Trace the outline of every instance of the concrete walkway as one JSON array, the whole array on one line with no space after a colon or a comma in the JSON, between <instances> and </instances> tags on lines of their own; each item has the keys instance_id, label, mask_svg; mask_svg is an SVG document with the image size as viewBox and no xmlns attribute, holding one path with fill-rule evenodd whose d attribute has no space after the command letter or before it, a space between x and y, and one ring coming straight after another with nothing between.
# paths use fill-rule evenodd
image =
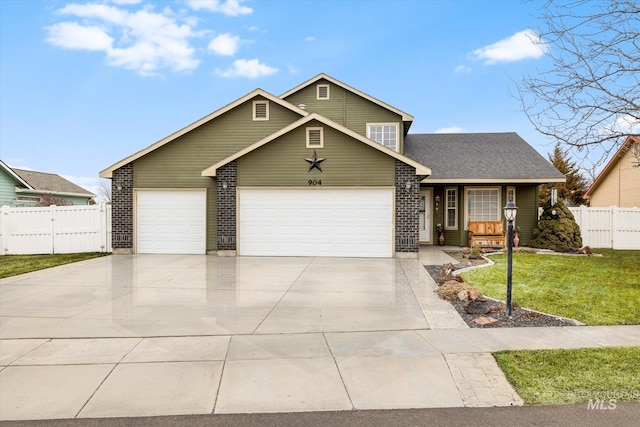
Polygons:
<instances>
[{"instance_id":1,"label":"concrete walkway","mask_svg":"<svg viewBox=\"0 0 640 427\"><path fill-rule=\"evenodd\" d=\"M107 257L0 280L0 420L121 417L198 414L213 414L523 405L521 400L503 376L490 353L501 350L568 348L640 345L640 326L486 329L469 329L449 304L435 297L433 282L421 264L438 263L447 256L430 248L435 258L423 252L420 260L354 260L304 258L282 259L155 256Z\"/></svg>"}]
</instances>

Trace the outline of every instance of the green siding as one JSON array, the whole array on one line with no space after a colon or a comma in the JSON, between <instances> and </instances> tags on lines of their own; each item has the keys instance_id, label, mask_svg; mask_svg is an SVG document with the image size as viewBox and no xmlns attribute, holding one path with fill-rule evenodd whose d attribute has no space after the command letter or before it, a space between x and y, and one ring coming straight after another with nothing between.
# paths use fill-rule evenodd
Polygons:
<instances>
[{"instance_id":1,"label":"green siding","mask_svg":"<svg viewBox=\"0 0 640 427\"><path fill-rule=\"evenodd\" d=\"M271 134L299 119L300 115L270 101L268 121L253 121L252 102L263 98L258 96L167 144L136 160L134 164L134 188L207 188L207 250L216 249L216 202L215 179L201 176L202 170Z\"/></svg>"},{"instance_id":2,"label":"green siding","mask_svg":"<svg viewBox=\"0 0 640 427\"><path fill-rule=\"evenodd\" d=\"M399 152L403 153L403 125L401 116L351 92L322 79L317 82L289 96L286 100L295 105L305 104L307 112L316 112L366 137L366 123L397 123L399 132ZM317 84L330 84L330 100L317 100Z\"/></svg>"},{"instance_id":3,"label":"green siding","mask_svg":"<svg viewBox=\"0 0 640 427\"><path fill-rule=\"evenodd\" d=\"M394 186L395 159L381 152L318 122L313 121L296 129L237 160L239 186L308 186L308 180L322 180L322 187L331 186ZM315 149L319 158L327 158L321 165L323 172L316 170L308 171L309 164L303 159L312 157L314 149L306 149L306 127L319 127L324 127L324 148Z\"/></svg>"},{"instance_id":4,"label":"green siding","mask_svg":"<svg viewBox=\"0 0 640 427\"><path fill-rule=\"evenodd\" d=\"M7 173L4 169L0 169L0 207L5 205L9 206L13 205L16 194L15 189L16 182L14 178Z\"/></svg>"},{"instance_id":5,"label":"green siding","mask_svg":"<svg viewBox=\"0 0 640 427\"><path fill-rule=\"evenodd\" d=\"M516 204L518 208L516 220L516 226L521 227L520 240L520 246L524 246L532 239L532 232L537 223L537 185L500 185L501 189L501 200L503 207L506 203L506 187L516 187ZM468 231L465 223L466 195L464 189L474 187L469 185L457 186L446 185L446 186L433 186L433 197L439 193L441 200L441 209L437 212L433 211L433 235L437 239L436 225L440 223L444 225L444 193L445 187L448 188L454 187L458 189L458 230L445 230L445 244L455 246L468 246ZM496 187L496 185L486 184L476 186L479 187ZM501 218L504 223L504 228L506 232L507 226L501 211Z\"/></svg>"}]
</instances>

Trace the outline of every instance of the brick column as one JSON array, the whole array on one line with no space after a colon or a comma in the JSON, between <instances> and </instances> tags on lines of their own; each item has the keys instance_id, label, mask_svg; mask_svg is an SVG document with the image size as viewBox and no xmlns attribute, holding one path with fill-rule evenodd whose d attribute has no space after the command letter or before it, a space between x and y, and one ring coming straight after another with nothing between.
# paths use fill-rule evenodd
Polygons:
<instances>
[{"instance_id":1,"label":"brick column","mask_svg":"<svg viewBox=\"0 0 640 427\"><path fill-rule=\"evenodd\" d=\"M232 161L218 169L216 175L217 211L217 250L219 255L229 255L234 256L236 253L236 183L237 171L236 162ZM227 189L223 188L226 183Z\"/></svg>"},{"instance_id":2,"label":"brick column","mask_svg":"<svg viewBox=\"0 0 640 427\"><path fill-rule=\"evenodd\" d=\"M133 188L134 184L133 175L133 163L130 163L114 171L112 177L112 246L114 254L131 254L133 251Z\"/></svg>"},{"instance_id":3,"label":"brick column","mask_svg":"<svg viewBox=\"0 0 640 427\"><path fill-rule=\"evenodd\" d=\"M395 221L395 246L396 256L407 257L417 257L419 249L419 221L420 183L415 168L408 165L396 159L395 170L395 192L396 214ZM407 189L407 182L411 183L411 187Z\"/></svg>"}]
</instances>

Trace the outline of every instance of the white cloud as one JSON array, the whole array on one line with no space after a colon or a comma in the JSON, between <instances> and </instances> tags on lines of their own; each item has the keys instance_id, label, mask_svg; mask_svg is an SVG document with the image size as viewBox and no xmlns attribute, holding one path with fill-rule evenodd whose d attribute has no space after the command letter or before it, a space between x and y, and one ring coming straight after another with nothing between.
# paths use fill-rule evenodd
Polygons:
<instances>
[{"instance_id":1,"label":"white cloud","mask_svg":"<svg viewBox=\"0 0 640 427\"><path fill-rule=\"evenodd\" d=\"M168 68L177 71L188 71L196 68L200 62L195 56L196 51L188 41L197 35L189 25L179 22L169 8L160 13L154 12L150 7L144 7L136 11L131 11L103 4L68 4L57 12L61 14L82 18L83 24L72 22L62 22L46 28L49 33L48 42L59 47L70 49L98 50L106 52L107 64L133 70L143 75L157 75L161 69Z\"/></svg>"},{"instance_id":2,"label":"white cloud","mask_svg":"<svg viewBox=\"0 0 640 427\"><path fill-rule=\"evenodd\" d=\"M456 67L454 71L456 74L463 73L468 73L472 71L472 68L468 66L464 65L460 65Z\"/></svg>"},{"instance_id":3,"label":"white cloud","mask_svg":"<svg viewBox=\"0 0 640 427\"><path fill-rule=\"evenodd\" d=\"M312 36L309 36L305 38L305 41L310 42L312 42L316 40L316 37Z\"/></svg>"},{"instance_id":4,"label":"white cloud","mask_svg":"<svg viewBox=\"0 0 640 427\"><path fill-rule=\"evenodd\" d=\"M603 134L640 134L640 120L632 116L628 115L625 115L618 118L612 123L604 128Z\"/></svg>"},{"instance_id":5,"label":"white cloud","mask_svg":"<svg viewBox=\"0 0 640 427\"><path fill-rule=\"evenodd\" d=\"M463 128L455 126L450 127L442 128L436 130L434 133L439 134L458 133L464 133L465 131Z\"/></svg>"},{"instance_id":6,"label":"white cloud","mask_svg":"<svg viewBox=\"0 0 640 427\"><path fill-rule=\"evenodd\" d=\"M205 10L220 13L231 16L236 16L246 14L250 14L254 11L251 8L241 5L239 0L228 0L224 1L214 0L186 0L187 5L194 10Z\"/></svg>"},{"instance_id":7,"label":"white cloud","mask_svg":"<svg viewBox=\"0 0 640 427\"><path fill-rule=\"evenodd\" d=\"M543 43L540 37L532 30L528 29L517 33L507 38L490 45L483 47L472 52L470 56L475 59L484 60L484 65L489 65L501 62L511 62L518 61L530 58L539 58L545 54L548 50L547 45Z\"/></svg>"},{"instance_id":8,"label":"white cloud","mask_svg":"<svg viewBox=\"0 0 640 427\"><path fill-rule=\"evenodd\" d=\"M114 39L107 34L104 29L96 26L85 26L72 22L62 22L46 28L49 32L48 42L56 46L67 49L75 49L95 51L109 50L113 43Z\"/></svg>"},{"instance_id":9,"label":"white cloud","mask_svg":"<svg viewBox=\"0 0 640 427\"><path fill-rule=\"evenodd\" d=\"M255 79L262 76L270 75L276 73L279 69L260 63L258 59L247 60L239 59L234 62L232 67L226 70L215 69L215 71L219 76L228 78L237 77L245 77L251 79Z\"/></svg>"},{"instance_id":10,"label":"white cloud","mask_svg":"<svg viewBox=\"0 0 640 427\"><path fill-rule=\"evenodd\" d=\"M141 2L143 0L111 0L111 2L118 5L122 5L137 4Z\"/></svg>"},{"instance_id":11,"label":"white cloud","mask_svg":"<svg viewBox=\"0 0 640 427\"><path fill-rule=\"evenodd\" d=\"M223 56L234 56L237 51L239 47L240 40L238 36L234 36L228 33L224 33L217 36L209 42L208 49L214 53Z\"/></svg>"}]
</instances>

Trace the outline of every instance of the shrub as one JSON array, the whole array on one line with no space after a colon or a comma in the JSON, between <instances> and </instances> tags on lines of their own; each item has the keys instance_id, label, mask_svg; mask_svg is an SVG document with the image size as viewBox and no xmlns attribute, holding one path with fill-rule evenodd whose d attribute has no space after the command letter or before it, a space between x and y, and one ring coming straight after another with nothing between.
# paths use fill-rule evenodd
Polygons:
<instances>
[{"instance_id":1,"label":"shrub","mask_svg":"<svg viewBox=\"0 0 640 427\"><path fill-rule=\"evenodd\" d=\"M536 227L533 231L533 238L529 243L529 247L550 249L557 252L563 252L576 251L582 247L581 231L572 213L566 206L562 200L557 200L556 204L552 205L549 199L543 206L543 213Z\"/></svg>"}]
</instances>

